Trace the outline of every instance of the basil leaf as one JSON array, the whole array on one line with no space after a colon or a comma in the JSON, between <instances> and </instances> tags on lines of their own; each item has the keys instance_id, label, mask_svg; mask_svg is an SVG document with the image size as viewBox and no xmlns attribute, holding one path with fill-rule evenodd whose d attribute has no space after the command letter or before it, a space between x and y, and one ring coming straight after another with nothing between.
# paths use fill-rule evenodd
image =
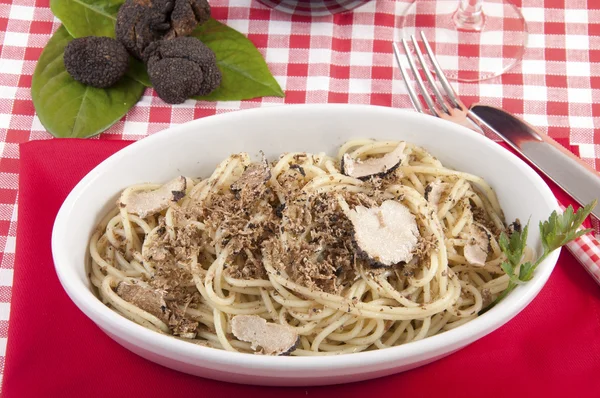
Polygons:
<instances>
[{"instance_id":1,"label":"basil leaf","mask_svg":"<svg viewBox=\"0 0 600 398\"><path fill-rule=\"evenodd\" d=\"M55 16L59 18L64 26L73 37L96 36L116 37L114 31L117 13L124 0L51 0L50 5L51 9Z\"/></svg>"},{"instance_id":2,"label":"basil leaf","mask_svg":"<svg viewBox=\"0 0 600 398\"><path fill-rule=\"evenodd\" d=\"M284 93L279 85L270 72L265 61L260 53L249 39L239 32L211 18L204 24L196 28L192 35L200 40L215 52L218 65L222 73L222 81L220 87L207 96L194 98L200 100L216 101L241 100L267 96L283 97Z\"/></svg>"},{"instance_id":3,"label":"basil leaf","mask_svg":"<svg viewBox=\"0 0 600 398\"><path fill-rule=\"evenodd\" d=\"M105 130L121 118L140 98L144 91L144 85L126 76L114 86L106 89L96 88L84 85L74 80L66 71L63 60L64 47L73 39L62 25L50 39L40 57L33 75L31 92L33 101L38 117L45 128L56 137L76 137L80 138L92 136Z\"/></svg>"}]
</instances>

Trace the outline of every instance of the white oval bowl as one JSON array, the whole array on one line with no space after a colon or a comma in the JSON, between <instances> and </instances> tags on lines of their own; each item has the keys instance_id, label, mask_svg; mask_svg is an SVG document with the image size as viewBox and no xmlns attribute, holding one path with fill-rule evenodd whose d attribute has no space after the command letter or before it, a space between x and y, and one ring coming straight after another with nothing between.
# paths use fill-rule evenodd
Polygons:
<instances>
[{"instance_id":1,"label":"white oval bowl","mask_svg":"<svg viewBox=\"0 0 600 398\"><path fill-rule=\"evenodd\" d=\"M219 162L232 153L245 152L255 156L261 149L271 160L283 152L298 151L335 153L341 144L350 139L363 138L404 140L423 146L447 166L483 177L496 190L507 219L531 220L528 244L540 251L541 245L537 224L557 208L557 202L547 185L530 167L494 142L461 126L414 112L382 107L340 104L336 105L298 105L256 109L229 113L197 120L164 131L134 143L111 156L90 172L70 193L57 215L52 236L52 250L56 270L64 289L76 305L107 334L124 347L152 361L183 372L230 382L266 385L322 385L364 380L404 371L441 358L473 342L505 324L533 300L547 280L558 258L559 251L554 252L540 265L531 281L519 287L490 311L460 327L419 341L387 349L336 356L308 357L275 357L237 353L195 345L149 330L123 317L102 304L92 292L85 268L88 258L88 240L102 216L113 206L120 191L129 185L142 182L164 182L177 175L208 176Z\"/></svg>"}]
</instances>

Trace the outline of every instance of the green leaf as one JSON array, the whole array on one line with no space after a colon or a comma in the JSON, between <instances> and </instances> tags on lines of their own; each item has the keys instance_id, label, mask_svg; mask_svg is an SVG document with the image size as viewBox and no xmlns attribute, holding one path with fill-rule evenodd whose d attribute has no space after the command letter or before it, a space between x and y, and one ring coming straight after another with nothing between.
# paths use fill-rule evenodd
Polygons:
<instances>
[{"instance_id":1,"label":"green leaf","mask_svg":"<svg viewBox=\"0 0 600 398\"><path fill-rule=\"evenodd\" d=\"M507 251L508 253L509 249L510 242L507 234L503 231L500 236L499 239L499 245L502 251L506 253Z\"/></svg>"},{"instance_id":2,"label":"green leaf","mask_svg":"<svg viewBox=\"0 0 600 398\"><path fill-rule=\"evenodd\" d=\"M508 262L502 262L501 267L504 271L509 277L511 283L518 284L519 280L515 273L515 268Z\"/></svg>"},{"instance_id":3,"label":"green leaf","mask_svg":"<svg viewBox=\"0 0 600 398\"><path fill-rule=\"evenodd\" d=\"M221 86L209 95L202 97L195 97L195 99L213 101L220 100L224 101L231 100L240 100L266 96L284 97L284 93L279 85L270 72L262 56L250 40L242 34L231 28L213 19L211 19L197 28L191 35L199 39L215 52L217 59L217 63L222 73L222 81Z\"/></svg>"},{"instance_id":4,"label":"green leaf","mask_svg":"<svg viewBox=\"0 0 600 398\"><path fill-rule=\"evenodd\" d=\"M501 267L507 275L511 276L514 275L514 267L508 262L503 262L501 265Z\"/></svg>"},{"instance_id":5,"label":"green leaf","mask_svg":"<svg viewBox=\"0 0 600 398\"><path fill-rule=\"evenodd\" d=\"M542 243L545 253L549 253L575 239L591 231L587 230L576 231L588 216L596 205L597 201L595 199L593 202L581 208L575 213L571 205L560 215L554 210L548 220L539 224L540 232L542 239Z\"/></svg>"},{"instance_id":6,"label":"green leaf","mask_svg":"<svg viewBox=\"0 0 600 398\"><path fill-rule=\"evenodd\" d=\"M544 222L540 221L539 225L540 235L542 239L542 245L545 253L550 251L551 242L555 240L555 233L556 229L555 227L557 214L555 210L548 219L548 220Z\"/></svg>"},{"instance_id":7,"label":"green leaf","mask_svg":"<svg viewBox=\"0 0 600 398\"><path fill-rule=\"evenodd\" d=\"M577 230L596 205L597 201L596 200L574 213L572 206L568 207L563 214L559 215L554 210L546 222L539 222L540 234L544 252L534 263L528 262L520 263L527 239L528 225L524 228L522 234L516 231L511 234L510 239L503 231L499 239L499 244L502 251L506 256L508 261L502 262L501 267L510 279L507 286L490 305L480 311L479 316L492 308L512 291L517 286L531 280L538 265L553 251L584 234L589 233L589 229L578 231ZM514 273L519 266L519 276Z\"/></svg>"},{"instance_id":8,"label":"green leaf","mask_svg":"<svg viewBox=\"0 0 600 398\"><path fill-rule=\"evenodd\" d=\"M502 232L499 240L499 244L502 251L506 256L513 268L516 268L519 264L523 255L523 252L526 246L528 233L528 228L529 224L527 224L521 232L515 230L510 236L510 238L507 237L506 233Z\"/></svg>"},{"instance_id":9,"label":"green leaf","mask_svg":"<svg viewBox=\"0 0 600 398\"><path fill-rule=\"evenodd\" d=\"M128 70L126 74L130 77L147 87L152 87L147 71L146 66L144 63L138 60L133 57L130 57Z\"/></svg>"},{"instance_id":10,"label":"green leaf","mask_svg":"<svg viewBox=\"0 0 600 398\"><path fill-rule=\"evenodd\" d=\"M108 128L122 117L139 99L144 91L144 86L138 82L126 76L114 86L106 89L95 88L84 85L74 80L66 71L63 60L64 48L72 38L64 27L60 27L50 39L39 59L32 80L32 98L38 116L41 122L50 133L57 137L88 137L96 134Z\"/></svg>"},{"instance_id":11,"label":"green leaf","mask_svg":"<svg viewBox=\"0 0 600 398\"><path fill-rule=\"evenodd\" d=\"M50 5L52 12L62 21L63 25L74 38L88 36L100 36L115 37L114 29L116 20L117 13L124 0L51 0Z\"/></svg>"},{"instance_id":12,"label":"green leaf","mask_svg":"<svg viewBox=\"0 0 600 398\"><path fill-rule=\"evenodd\" d=\"M592 211L595 207L597 204L597 199L596 199L590 203L582 208L581 208L576 212L575 217L572 223L575 228L577 228L582 224Z\"/></svg>"},{"instance_id":13,"label":"green leaf","mask_svg":"<svg viewBox=\"0 0 600 398\"><path fill-rule=\"evenodd\" d=\"M581 225L596 205L597 200L581 208L575 213L571 205L560 215L554 210L547 220L539 223L540 234L544 251L540 257L533 263L527 262L520 264L521 258L526 245L529 224L524 228L522 234L516 231L511 234L510 239L503 231L499 239L499 244L502 251L506 256L508 261L502 262L501 267L509 278L508 286L494 301L491 305L482 310L480 314L486 312L500 301L518 285L530 281L538 265L553 251L590 231L589 229L577 231ZM519 266L519 276L514 273Z\"/></svg>"},{"instance_id":14,"label":"green leaf","mask_svg":"<svg viewBox=\"0 0 600 398\"><path fill-rule=\"evenodd\" d=\"M522 282L526 282L532 279L533 277L533 273L535 270L537 266L537 264L532 264L531 262L527 262L522 264L519 271L519 275L518 279Z\"/></svg>"}]
</instances>

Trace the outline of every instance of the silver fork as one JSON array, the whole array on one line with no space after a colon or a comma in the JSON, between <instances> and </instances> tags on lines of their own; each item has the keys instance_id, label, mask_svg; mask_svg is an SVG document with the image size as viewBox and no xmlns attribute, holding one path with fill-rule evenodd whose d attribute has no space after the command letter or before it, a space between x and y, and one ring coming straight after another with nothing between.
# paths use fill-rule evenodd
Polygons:
<instances>
[{"instance_id":1,"label":"silver fork","mask_svg":"<svg viewBox=\"0 0 600 398\"><path fill-rule=\"evenodd\" d=\"M434 101L427 89L419 72L405 38L401 39L406 57L420 92L431 114L440 118L460 124L479 132L483 131L481 124L473 114L469 112L469 108L459 99L440 67L422 30L420 34L429 59L444 91L444 96L440 91L425 60L424 56L414 36L410 37L421 68L424 72L428 83L437 101ZM426 113L421 103L417 94L410 83L410 79L402 63L399 49L394 41L393 46L395 57L412 103L417 112Z\"/></svg>"}]
</instances>

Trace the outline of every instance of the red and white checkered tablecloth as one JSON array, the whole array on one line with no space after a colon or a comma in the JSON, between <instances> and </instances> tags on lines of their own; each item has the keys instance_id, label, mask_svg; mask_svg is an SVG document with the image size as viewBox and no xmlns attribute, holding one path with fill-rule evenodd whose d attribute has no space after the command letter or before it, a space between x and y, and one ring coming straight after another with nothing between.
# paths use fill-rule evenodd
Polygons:
<instances>
[{"instance_id":1,"label":"red and white checkered tablecloth","mask_svg":"<svg viewBox=\"0 0 600 398\"><path fill-rule=\"evenodd\" d=\"M409 1L375 0L351 13L312 19L275 12L254 0L211 0L214 17L248 36L264 56L273 74L287 94L285 98L265 98L247 101L210 103L191 101L175 106L166 105L149 88L141 100L126 116L97 138L136 140L171 126L202 117L235 110L288 103L321 103L334 102L371 104L405 108L412 107L393 62L391 41L400 37L400 17ZM600 170L600 0L515 0L526 18L530 32L528 48L522 64L498 78L480 83L454 84L465 103L479 102L502 107L539 127ZM30 92L32 73L45 44L60 24L50 11L49 0L0 0L0 381L3 370L12 287L18 200L19 144L30 140L50 139L35 114Z\"/></svg>"}]
</instances>

